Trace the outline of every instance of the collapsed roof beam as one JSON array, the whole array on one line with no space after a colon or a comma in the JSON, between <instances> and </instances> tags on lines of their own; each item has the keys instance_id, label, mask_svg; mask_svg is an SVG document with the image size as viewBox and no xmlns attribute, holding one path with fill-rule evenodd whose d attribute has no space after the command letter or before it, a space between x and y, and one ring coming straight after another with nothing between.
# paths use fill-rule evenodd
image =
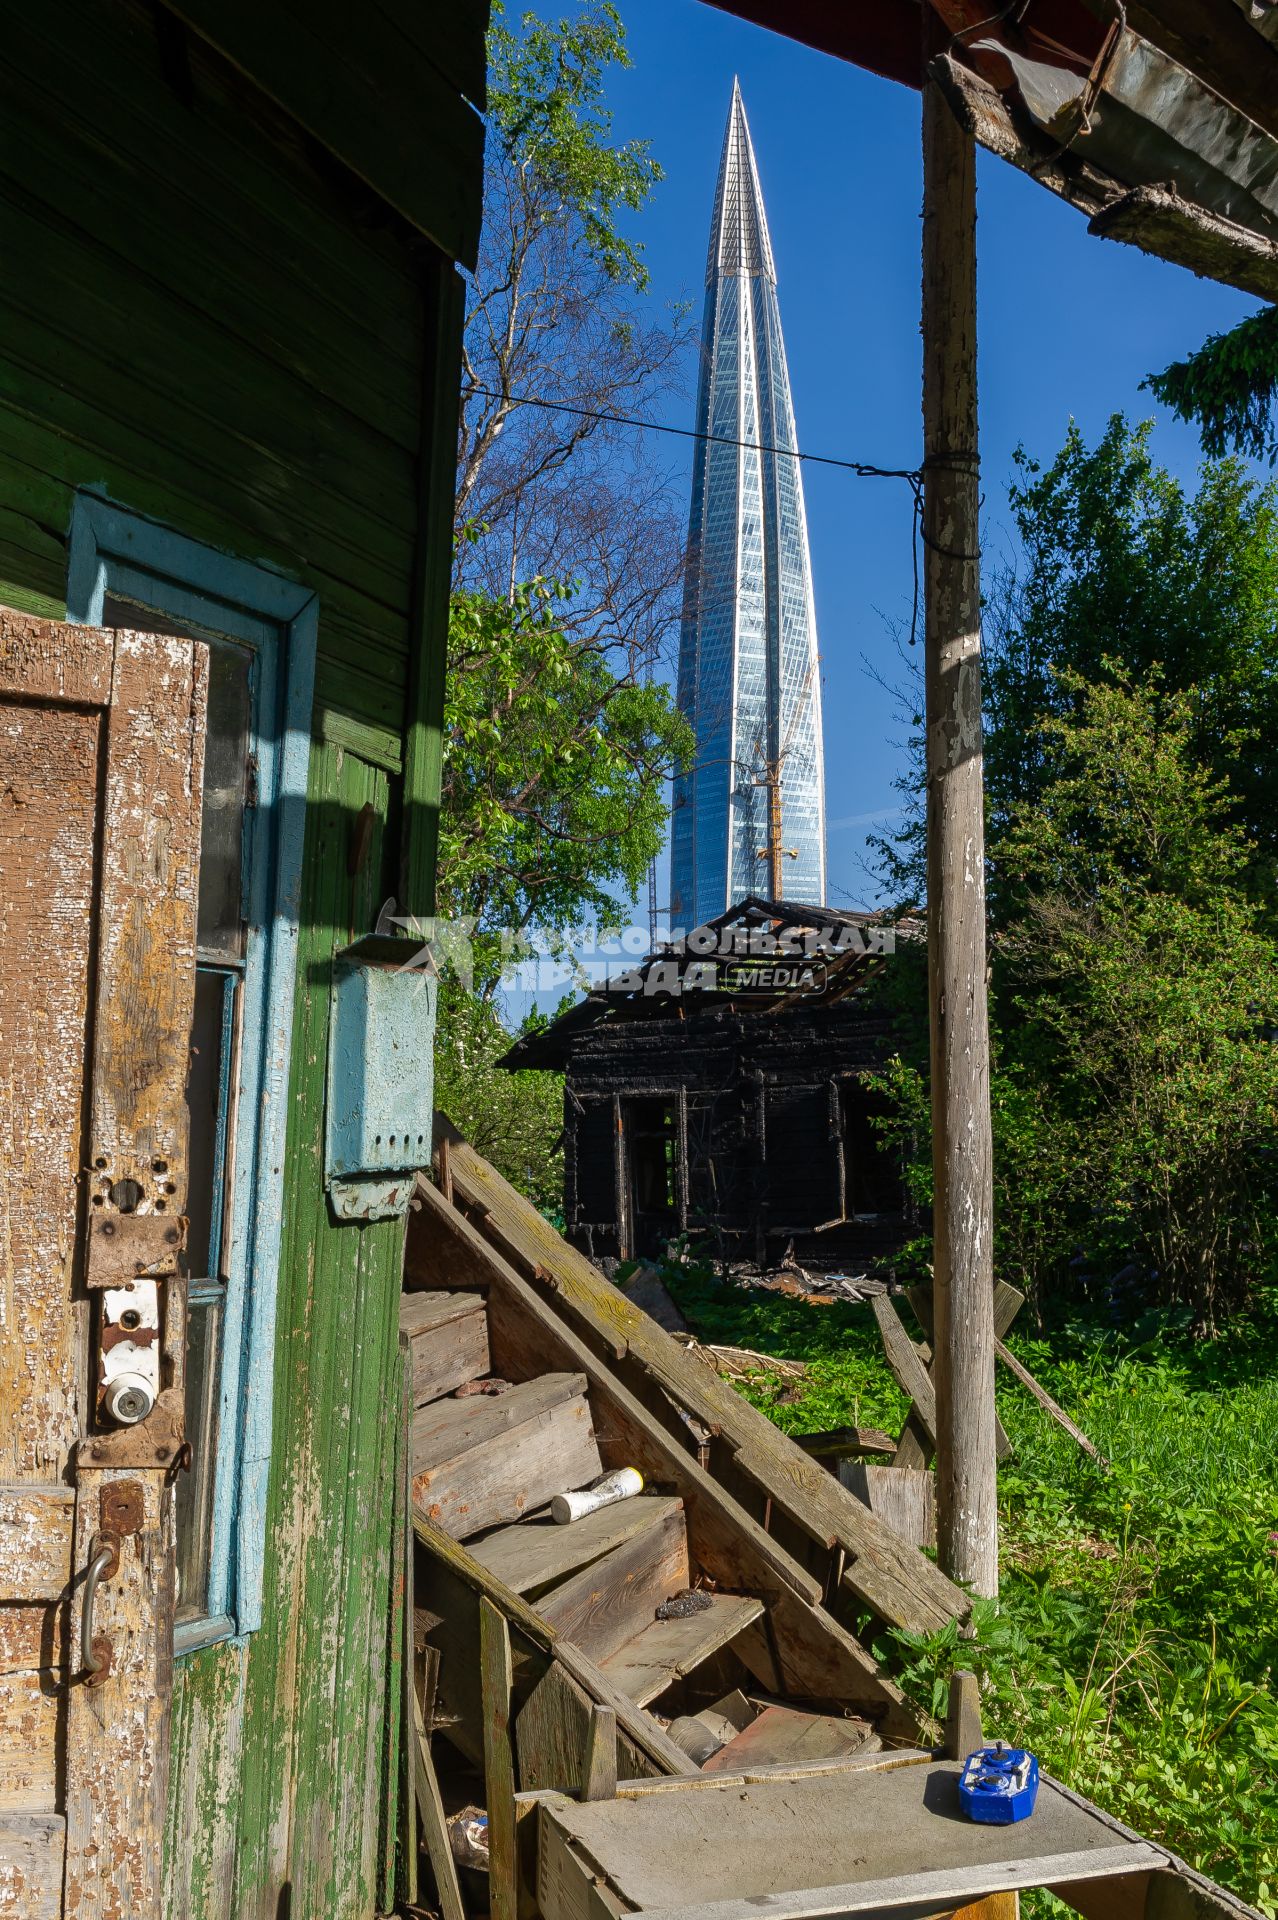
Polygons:
<instances>
[{"instance_id":1,"label":"collapsed roof beam","mask_svg":"<svg viewBox=\"0 0 1278 1920\"><path fill-rule=\"evenodd\" d=\"M1027 173L1089 216L1090 231L1099 236L1123 241L1260 298L1278 302L1278 243L1181 197L1171 186L1142 186L1126 190L1070 149L1062 150L1044 136L994 86L946 53L933 62L932 73L962 125L983 147Z\"/></svg>"}]
</instances>

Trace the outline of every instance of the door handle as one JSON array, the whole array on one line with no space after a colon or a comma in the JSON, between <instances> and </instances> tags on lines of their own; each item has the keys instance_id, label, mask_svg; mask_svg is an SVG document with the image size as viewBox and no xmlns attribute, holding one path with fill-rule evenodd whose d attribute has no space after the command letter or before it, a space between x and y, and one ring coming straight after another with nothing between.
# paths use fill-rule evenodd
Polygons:
<instances>
[{"instance_id":1,"label":"door handle","mask_svg":"<svg viewBox=\"0 0 1278 1920\"><path fill-rule=\"evenodd\" d=\"M97 1588L101 1579L113 1577L119 1566L118 1543L110 1536L98 1536L85 1575L81 1621L81 1658L85 1684L95 1686L103 1684L109 1675L112 1659L112 1645L108 1636L94 1636L94 1612Z\"/></svg>"}]
</instances>

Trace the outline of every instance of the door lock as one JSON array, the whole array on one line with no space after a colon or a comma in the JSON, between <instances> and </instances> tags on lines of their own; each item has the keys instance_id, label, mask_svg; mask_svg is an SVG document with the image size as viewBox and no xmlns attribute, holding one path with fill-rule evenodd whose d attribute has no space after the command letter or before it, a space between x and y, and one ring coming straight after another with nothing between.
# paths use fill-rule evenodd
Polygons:
<instances>
[{"instance_id":1,"label":"door lock","mask_svg":"<svg viewBox=\"0 0 1278 1920\"><path fill-rule=\"evenodd\" d=\"M81 1617L81 1662L84 1684L100 1687L110 1675L114 1650L109 1636L94 1631L97 1592L100 1581L113 1579L119 1571L122 1540L143 1530L145 1519L145 1492L136 1479L111 1480L101 1486L99 1496L99 1526L85 1573Z\"/></svg>"},{"instance_id":2,"label":"door lock","mask_svg":"<svg viewBox=\"0 0 1278 1920\"><path fill-rule=\"evenodd\" d=\"M160 1315L159 1284L155 1279L139 1278L122 1286L103 1289L102 1298L100 1394L103 1414L119 1425L132 1426L144 1421L154 1409L160 1388Z\"/></svg>"}]
</instances>

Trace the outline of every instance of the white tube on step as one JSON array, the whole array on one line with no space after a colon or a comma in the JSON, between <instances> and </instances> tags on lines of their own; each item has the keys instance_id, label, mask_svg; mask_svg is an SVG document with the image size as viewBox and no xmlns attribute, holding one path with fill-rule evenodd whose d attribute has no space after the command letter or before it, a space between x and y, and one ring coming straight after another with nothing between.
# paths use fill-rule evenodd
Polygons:
<instances>
[{"instance_id":1,"label":"white tube on step","mask_svg":"<svg viewBox=\"0 0 1278 1920\"><path fill-rule=\"evenodd\" d=\"M643 1490L643 1478L637 1470L627 1467L607 1474L587 1489L564 1492L551 1500L551 1516L556 1523L567 1524L605 1507L635 1496Z\"/></svg>"}]
</instances>

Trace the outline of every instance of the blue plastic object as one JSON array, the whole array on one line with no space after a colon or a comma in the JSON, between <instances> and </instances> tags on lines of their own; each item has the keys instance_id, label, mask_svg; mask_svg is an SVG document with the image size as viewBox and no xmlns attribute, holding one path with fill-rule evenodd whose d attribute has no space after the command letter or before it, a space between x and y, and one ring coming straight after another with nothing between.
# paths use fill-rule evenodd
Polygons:
<instances>
[{"instance_id":1,"label":"blue plastic object","mask_svg":"<svg viewBox=\"0 0 1278 1920\"><path fill-rule=\"evenodd\" d=\"M1036 1757L1026 1750L1009 1748L1004 1742L973 1752L965 1761L959 1780L959 1797L963 1810L969 1819L982 1824L1009 1824L1028 1818L1034 1810L1038 1787L1039 1769Z\"/></svg>"}]
</instances>

